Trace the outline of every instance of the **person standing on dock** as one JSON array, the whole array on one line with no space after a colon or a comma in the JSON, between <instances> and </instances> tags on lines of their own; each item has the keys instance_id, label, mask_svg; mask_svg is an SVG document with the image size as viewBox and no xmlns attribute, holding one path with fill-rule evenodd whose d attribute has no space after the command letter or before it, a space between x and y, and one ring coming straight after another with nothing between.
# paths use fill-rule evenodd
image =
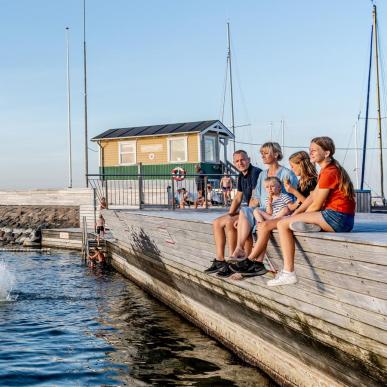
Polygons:
<instances>
[{"instance_id":1,"label":"person standing on dock","mask_svg":"<svg viewBox=\"0 0 387 387\"><path fill-rule=\"evenodd\" d=\"M100 214L96 222L97 244L99 247L101 235L102 237L104 237L105 233L105 220L102 214Z\"/></svg>"},{"instance_id":2,"label":"person standing on dock","mask_svg":"<svg viewBox=\"0 0 387 387\"><path fill-rule=\"evenodd\" d=\"M253 191L256 187L259 176L262 170L252 165L247 153L243 150L237 150L233 155L233 163L239 172L237 187L237 192L232 202L229 210L227 214L221 216L214 220L213 225L213 231L216 248L216 258L205 272L209 274L218 272L220 276L222 271L229 267L225 261L224 251L227 237L228 245L228 250L230 253L235 250L237 238L237 231L234 224L238 219L239 213L239 209L243 201L249 204Z\"/></svg>"}]
</instances>

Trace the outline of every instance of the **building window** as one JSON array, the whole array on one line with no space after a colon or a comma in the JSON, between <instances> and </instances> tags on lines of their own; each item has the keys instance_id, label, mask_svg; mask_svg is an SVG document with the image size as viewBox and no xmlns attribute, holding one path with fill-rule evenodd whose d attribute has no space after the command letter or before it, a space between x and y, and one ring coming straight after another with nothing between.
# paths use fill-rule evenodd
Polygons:
<instances>
[{"instance_id":1,"label":"building window","mask_svg":"<svg viewBox=\"0 0 387 387\"><path fill-rule=\"evenodd\" d=\"M171 162L186 162L188 157L187 154L188 153L187 146L187 137L179 137L177 138L169 138L168 141L168 161Z\"/></svg>"},{"instance_id":2,"label":"building window","mask_svg":"<svg viewBox=\"0 0 387 387\"><path fill-rule=\"evenodd\" d=\"M136 141L133 141L129 142L120 142L119 145L119 163L123 165L135 164L136 162Z\"/></svg>"},{"instance_id":3,"label":"building window","mask_svg":"<svg viewBox=\"0 0 387 387\"><path fill-rule=\"evenodd\" d=\"M216 151L216 138L211 136L204 136L204 161L207 162L217 162Z\"/></svg>"}]
</instances>

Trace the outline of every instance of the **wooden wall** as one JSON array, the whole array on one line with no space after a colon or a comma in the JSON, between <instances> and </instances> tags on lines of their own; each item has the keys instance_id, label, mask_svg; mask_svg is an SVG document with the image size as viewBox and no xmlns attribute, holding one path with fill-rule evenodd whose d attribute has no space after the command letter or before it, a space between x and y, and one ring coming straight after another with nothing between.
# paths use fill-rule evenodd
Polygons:
<instances>
[{"instance_id":1,"label":"wooden wall","mask_svg":"<svg viewBox=\"0 0 387 387\"><path fill-rule=\"evenodd\" d=\"M293 286L271 288L265 285L271 274L242 281L235 281L204 274L204 270L215 257L211 224L195 219L194 213L185 219L183 212L152 216L150 212L142 214L124 211L106 211L105 218L117 241L110 246L113 266L250 362L258 365L269 373L278 382L291 385L318 386L346 385L353 386L378 386L387 378L387 317L386 268L387 245L336 240L323 233L311 236L300 235L297 239L296 267L300 282ZM277 235L272 238L268 253L274 263L281 267Z\"/></svg>"},{"instance_id":2,"label":"wooden wall","mask_svg":"<svg viewBox=\"0 0 387 387\"><path fill-rule=\"evenodd\" d=\"M104 150L104 161L105 167L115 166L119 166L119 142L136 141L137 158L136 163L141 163L145 165L160 164L168 163L168 157L167 153L168 149L167 143L167 139L172 136L151 136L149 137L145 137L122 139L117 139L102 141L100 142ZM184 134L176 135L173 137L187 137L188 157L187 163L195 163L199 161L199 153L198 149L199 139L199 133L193 133L191 134ZM154 151L147 151L143 152L142 149L153 146L151 145L159 146L159 149ZM152 161L149 157L150 152L154 154L154 158Z\"/></svg>"}]
</instances>

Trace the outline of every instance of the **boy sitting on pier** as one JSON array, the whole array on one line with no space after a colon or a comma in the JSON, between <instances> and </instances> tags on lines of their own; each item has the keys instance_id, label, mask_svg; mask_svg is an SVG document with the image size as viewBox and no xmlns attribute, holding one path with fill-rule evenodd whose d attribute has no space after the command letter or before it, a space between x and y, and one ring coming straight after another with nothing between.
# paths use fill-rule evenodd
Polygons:
<instances>
[{"instance_id":1,"label":"boy sitting on pier","mask_svg":"<svg viewBox=\"0 0 387 387\"><path fill-rule=\"evenodd\" d=\"M265 211L259 208L255 208L253 212L254 217L257 223L259 223L270 219L279 218L290 214L291 212L288 206L288 204L292 203L292 199L287 195L282 192L282 184L281 180L277 177L273 176L274 177L269 177L264 180L265 184L264 185L266 191L268 195L265 201Z\"/></svg>"}]
</instances>

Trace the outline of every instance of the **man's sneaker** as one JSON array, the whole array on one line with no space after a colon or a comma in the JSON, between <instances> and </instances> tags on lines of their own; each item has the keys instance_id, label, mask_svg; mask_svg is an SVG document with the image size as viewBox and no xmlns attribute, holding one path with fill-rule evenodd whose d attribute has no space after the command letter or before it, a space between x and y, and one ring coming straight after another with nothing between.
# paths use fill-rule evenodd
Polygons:
<instances>
[{"instance_id":1,"label":"man's sneaker","mask_svg":"<svg viewBox=\"0 0 387 387\"><path fill-rule=\"evenodd\" d=\"M301 232L319 232L321 231L321 227L316 224L301 222L302 221L297 221L289 224L291 225L289 226L292 231Z\"/></svg>"},{"instance_id":2,"label":"man's sneaker","mask_svg":"<svg viewBox=\"0 0 387 387\"><path fill-rule=\"evenodd\" d=\"M236 264L231 264L230 267L231 271L238 273L240 273L245 277L258 276L263 275L267 273L267 270L262 262L253 261L246 258L245 260L240 262Z\"/></svg>"},{"instance_id":3,"label":"man's sneaker","mask_svg":"<svg viewBox=\"0 0 387 387\"><path fill-rule=\"evenodd\" d=\"M244 258L244 259L240 261L229 265L231 270L234 272L239 272L239 270L244 270L250 266L250 262L253 262L247 258Z\"/></svg>"},{"instance_id":4,"label":"man's sneaker","mask_svg":"<svg viewBox=\"0 0 387 387\"><path fill-rule=\"evenodd\" d=\"M226 261L229 263L238 263L245 260L246 258L246 256L240 257L230 256L226 258Z\"/></svg>"},{"instance_id":5,"label":"man's sneaker","mask_svg":"<svg viewBox=\"0 0 387 387\"><path fill-rule=\"evenodd\" d=\"M218 271L216 275L220 277L229 277L229 276L234 273L230 270L229 264L225 263L227 264L225 265Z\"/></svg>"},{"instance_id":6,"label":"man's sneaker","mask_svg":"<svg viewBox=\"0 0 387 387\"><path fill-rule=\"evenodd\" d=\"M297 277L294 271L290 273L285 273L282 271L273 279L268 281L267 284L268 286L272 286L289 285L297 283Z\"/></svg>"},{"instance_id":7,"label":"man's sneaker","mask_svg":"<svg viewBox=\"0 0 387 387\"><path fill-rule=\"evenodd\" d=\"M224 267L228 265L227 264L225 261L215 260L217 259L213 260L211 265L208 269L204 270L204 272L209 274L218 272L220 270Z\"/></svg>"}]
</instances>

